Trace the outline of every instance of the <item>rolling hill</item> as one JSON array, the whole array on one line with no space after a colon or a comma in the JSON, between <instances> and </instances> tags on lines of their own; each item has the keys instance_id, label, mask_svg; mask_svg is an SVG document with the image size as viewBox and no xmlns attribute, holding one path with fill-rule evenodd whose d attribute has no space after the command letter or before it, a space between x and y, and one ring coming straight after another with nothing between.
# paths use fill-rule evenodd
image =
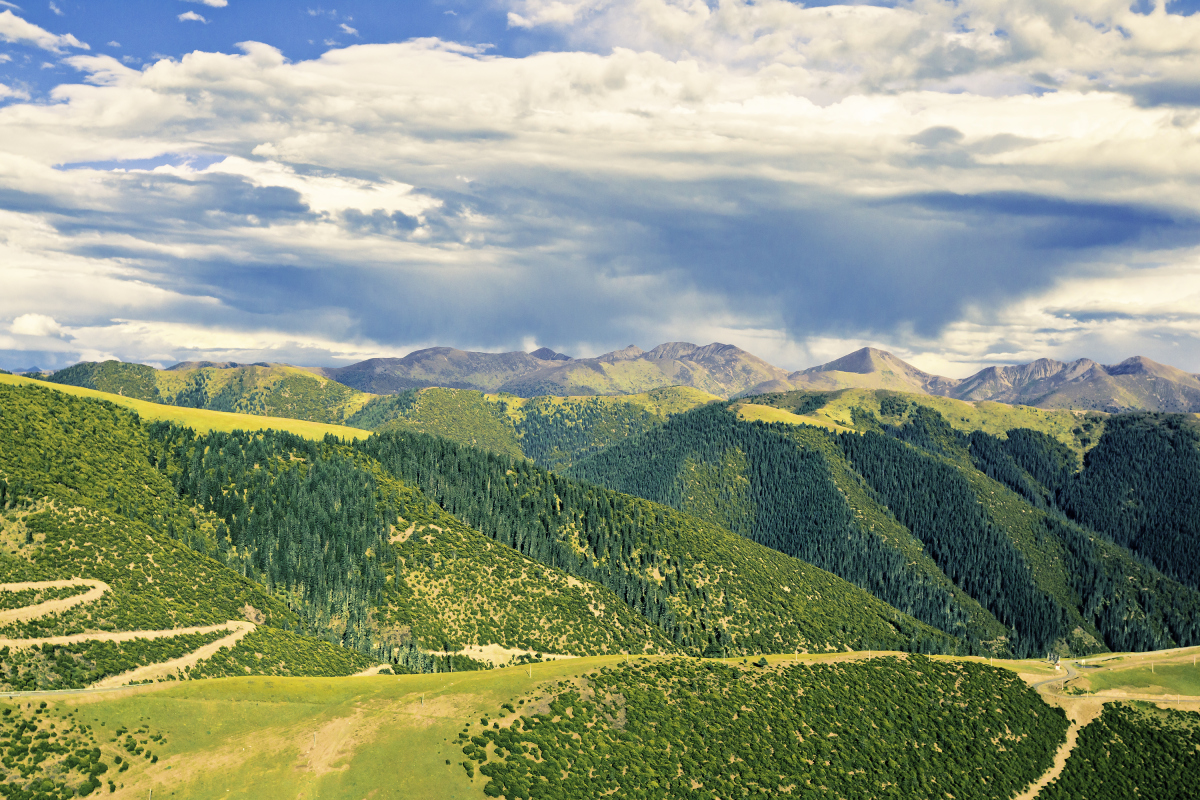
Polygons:
<instances>
[{"instance_id":1,"label":"rolling hill","mask_svg":"<svg viewBox=\"0 0 1200 800\"><path fill-rule=\"evenodd\" d=\"M1040 777L1050 796L1120 797L1133 785L1165 792L1194 773L1196 715L1111 704L1084 728L1045 701L1071 708L1073 689L1034 691L1012 671L1054 679L1051 665L1009 661L1003 670L962 654L1105 653L1101 666L1077 663L1082 688L1173 693L1195 679L1188 653L1157 657L1160 675L1107 653L1194 643L1200 635L1196 486L1200 485L1200 424L1184 414L1075 414L876 389L793 391L727 402L685 387L620 397L528 398L435 388L368 400L353 413L375 414L376 434L330 424L190 408L0 375L0 688L21 691L153 682L115 694L29 696L0 704L0 784L6 797L118 796L361 797L386 790L397 797L722 797L746 787L763 794L1009 798ZM396 752L404 752L409 776L391 779ZM595 485L598 480L639 490L643 498ZM349 677L382 667L401 676ZM918 651L960 653L956 659L924 658ZM243 367L192 365L178 372Z\"/></svg>"},{"instance_id":2,"label":"rolling hill","mask_svg":"<svg viewBox=\"0 0 1200 800\"><path fill-rule=\"evenodd\" d=\"M328 432L343 436L362 435L346 428L365 430L403 429L446 437L458 442L504 454L531 458L540 464L558 469L627 435L659 424L670 415L719 398L696 389L672 386L634 395L524 398L509 394L487 394L471 389L427 388L386 395L366 394L310 372L283 365L189 362L160 371L145 365L112 361L82 363L42 378L52 384L106 393L150 418L165 419L171 412L147 408L152 403L181 410L169 418L204 427L205 413L217 410L239 415L271 417L270 427L300 431L298 426L278 421L285 418L310 422L318 436ZM239 427L254 428L268 423L242 419Z\"/></svg>"},{"instance_id":3,"label":"rolling hill","mask_svg":"<svg viewBox=\"0 0 1200 800\"><path fill-rule=\"evenodd\" d=\"M42 377L48 382L88 388L141 400L182 407L305 420L329 424L342 424L370 400L368 396L306 370L281 364L240 365L229 363L195 362L179 364L165 370L157 370L146 365L114 361L84 362Z\"/></svg>"},{"instance_id":4,"label":"rolling hill","mask_svg":"<svg viewBox=\"0 0 1200 800\"><path fill-rule=\"evenodd\" d=\"M464 447L425 435L396 431L357 441L327 437L318 441L280 431L198 433L170 422L144 423L122 407L15 377L25 385L0 386L4 442L0 452L0 502L5 506L5 551L0 558L9 582L83 578L105 581L112 589L104 600L13 629L23 639L104 631L161 630L246 617L260 626L245 646L263 648L262 636L296 636L334 643L354 659L392 664L398 670L462 669L548 654L588 655L618 652L749 652L840 648L866 642L878 647L954 650L955 638L917 622L833 576L673 510L566 481L519 458ZM222 668L274 672L279 667L246 661L235 649ZM224 605L198 601L218 580ZM783 603L767 599L778 585L791 587ZM131 591L143 579L148 586L135 603ZM463 499L488 496L485 506Z\"/></svg>"}]
</instances>

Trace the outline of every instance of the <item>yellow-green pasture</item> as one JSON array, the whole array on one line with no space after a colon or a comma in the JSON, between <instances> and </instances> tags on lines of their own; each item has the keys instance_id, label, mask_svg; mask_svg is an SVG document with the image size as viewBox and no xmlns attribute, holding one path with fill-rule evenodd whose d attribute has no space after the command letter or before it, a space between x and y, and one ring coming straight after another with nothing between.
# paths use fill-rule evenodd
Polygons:
<instances>
[{"instance_id":1,"label":"yellow-green pasture","mask_svg":"<svg viewBox=\"0 0 1200 800\"><path fill-rule=\"evenodd\" d=\"M507 409L507 415L516 424L524 418L527 406L545 404L557 406L578 404L597 401L603 403L637 405L656 415L664 417L685 412L702 405L722 400L719 396L695 388L684 386L671 386L634 394L565 396L544 396L533 398L525 398L510 394L485 394L483 398L492 403L505 402Z\"/></svg>"},{"instance_id":2,"label":"yellow-green pasture","mask_svg":"<svg viewBox=\"0 0 1200 800\"><path fill-rule=\"evenodd\" d=\"M1079 660L1076 664L1080 676L1068 685L1092 692L1118 691L1137 695L1186 695L1200 697L1200 646L1147 653L1125 653Z\"/></svg>"},{"instance_id":3,"label":"yellow-green pasture","mask_svg":"<svg viewBox=\"0 0 1200 800\"><path fill-rule=\"evenodd\" d=\"M194 429L199 432L273 429L290 432L305 438L317 440L328 434L346 438L367 438L372 432L350 427L285 418L261 416L163 405L85 388L44 382L13 375L0 374L0 383L21 386L31 385L79 396L104 400L132 409L144 420L174 422Z\"/></svg>"},{"instance_id":4,"label":"yellow-green pasture","mask_svg":"<svg viewBox=\"0 0 1200 800\"><path fill-rule=\"evenodd\" d=\"M454 738L467 727L478 734L481 719L500 720L500 703L539 696L538 687L549 681L567 680L624 658L613 656L555 661L489 671L419 675L330 678L253 677L195 681L142 692L0 698L0 709L37 705L47 699L51 719L77 708L76 719L93 726L110 769L104 776L121 786L114 797L211 798L270 800L277 798L480 798L487 779L477 772L471 780L461 764L466 759ZM128 772L116 773L112 756L127 756L111 733L123 727L134 733L143 724L150 729L138 739L161 734L166 744L149 740L146 746L158 759L155 764L135 756Z\"/></svg>"},{"instance_id":5,"label":"yellow-green pasture","mask_svg":"<svg viewBox=\"0 0 1200 800\"><path fill-rule=\"evenodd\" d=\"M1084 449L1073 431L1079 424L1079 415L1072 411L1047 409L985 401L969 402L932 395L906 393L906 400L938 411L952 427L965 432L979 430L992 435L1003 436L1010 429L1027 428L1044 432L1077 451ZM822 407L804 416L795 415L781 409L759 410L767 407L747 402L740 405L738 413L743 419L812 424L836 430L848 430L854 428L851 409L855 407L881 415L881 395L870 389L846 389Z\"/></svg>"},{"instance_id":6,"label":"yellow-green pasture","mask_svg":"<svg viewBox=\"0 0 1200 800\"><path fill-rule=\"evenodd\" d=\"M749 403L740 403L732 407L739 419L747 421L759 421L767 423L781 423L797 425L806 424L826 428L835 432L852 432L851 428L842 426L829 417L817 414L811 415L799 415L786 410L768 406Z\"/></svg>"}]
</instances>

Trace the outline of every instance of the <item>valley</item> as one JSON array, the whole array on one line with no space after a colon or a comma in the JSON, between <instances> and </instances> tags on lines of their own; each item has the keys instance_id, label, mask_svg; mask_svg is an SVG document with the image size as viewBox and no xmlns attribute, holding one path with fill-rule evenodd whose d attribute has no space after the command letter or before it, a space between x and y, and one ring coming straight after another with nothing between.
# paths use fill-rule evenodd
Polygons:
<instances>
[{"instance_id":1,"label":"valley","mask_svg":"<svg viewBox=\"0 0 1200 800\"><path fill-rule=\"evenodd\" d=\"M1200 485L1200 427L1190 415L1081 413L873 389L791 390L729 400L683 386L619 396L534 397L437 387L369 397L342 423L191 407L16 376L0 376L0 693L0 754L11 796L238 796L600 796L725 798L736 787L837 796L1073 797L1097 770L1089 766L1114 738L1143 737L1154 746L1129 762L1155 780L1161 759L1186 772L1200 682L1188 661L1200 647L1200 578L1194 573L1197 519L1187 488ZM1129 790L1114 771L1096 796Z\"/></svg>"}]
</instances>

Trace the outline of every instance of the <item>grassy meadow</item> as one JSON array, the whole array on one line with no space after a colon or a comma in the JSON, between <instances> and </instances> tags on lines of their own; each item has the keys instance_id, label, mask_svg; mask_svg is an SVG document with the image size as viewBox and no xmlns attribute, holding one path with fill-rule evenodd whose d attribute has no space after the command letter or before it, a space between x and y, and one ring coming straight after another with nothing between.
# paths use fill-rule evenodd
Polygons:
<instances>
[{"instance_id":1,"label":"grassy meadow","mask_svg":"<svg viewBox=\"0 0 1200 800\"><path fill-rule=\"evenodd\" d=\"M0 385L24 386L32 385L82 397L104 400L133 410L144 420L173 422L193 429L200 433L242 430L251 431L269 429L287 431L308 439L321 440L328 434L351 439L368 437L371 432L351 427L293 419L170 406L80 387L43 382L14 375L0 374Z\"/></svg>"}]
</instances>

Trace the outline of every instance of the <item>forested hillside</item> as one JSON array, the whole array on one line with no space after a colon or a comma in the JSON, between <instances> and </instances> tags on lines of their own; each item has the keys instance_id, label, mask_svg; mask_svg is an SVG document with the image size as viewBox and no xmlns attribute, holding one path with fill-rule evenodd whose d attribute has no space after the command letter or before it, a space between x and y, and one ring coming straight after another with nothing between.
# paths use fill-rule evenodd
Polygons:
<instances>
[{"instance_id":1,"label":"forested hillside","mask_svg":"<svg viewBox=\"0 0 1200 800\"><path fill-rule=\"evenodd\" d=\"M563 469L580 458L665 421L667 417L717 399L714 395L684 386L667 387L635 395L525 398L510 394L488 395L472 389L431 387L409 389L396 394L373 395L350 388L315 372L278 364L228 365L205 362L182 364L167 370L156 370L146 365L110 361L81 363L42 377L48 382L82 387L161 404L334 424L374 431L398 429L430 434L505 455L523 456L551 469Z\"/></svg>"},{"instance_id":2,"label":"forested hillside","mask_svg":"<svg viewBox=\"0 0 1200 800\"><path fill-rule=\"evenodd\" d=\"M199 437L185 429L159 424L151 427L155 459L180 493L217 517L217 546L227 564L293 602L306 630L330 636L347 646L406 667L420 666L423 653L443 653L444 667L468 665L451 657L490 645L513 651L583 655L617 652L673 652L674 644L604 588L576 580L494 543L386 472L381 465L331 438L319 443L281 432L215 434Z\"/></svg>"},{"instance_id":3,"label":"forested hillside","mask_svg":"<svg viewBox=\"0 0 1200 800\"><path fill-rule=\"evenodd\" d=\"M1184 800L1195 796L1195 788L1200 778L1200 714L1159 708L1150 703L1114 703L1106 705L1100 717L1084 728L1062 774L1043 791L1041 796L1049 800L1124 800L1135 797L1148 797Z\"/></svg>"},{"instance_id":4,"label":"forested hillside","mask_svg":"<svg viewBox=\"0 0 1200 800\"><path fill-rule=\"evenodd\" d=\"M698 800L742 796L957 798L1010 798L1048 768L1056 748L1068 726L1062 710L1048 708L1036 694L1011 673L972 663L946 663L913 656L857 663L803 664L776 667L670 660L606 667L554 687L537 703L498 710L504 724L461 733L466 770L487 776L486 795L512 798L603 797L678 797Z\"/></svg>"},{"instance_id":5,"label":"forested hillside","mask_svg":"<svg viewBox=\"0 0 1200 800\"><path fill-rule=\"evenodd\" d=\"M864 433L838 433L812 426L745 422L719 405L677 416L662 427L619 444L577 464L568 474L706 516L759 542L828 569L925 622L965 637L976 650L1025 655L1053 650L1082 653L1105 649L1140 650L1200 643L1200 593L1134 558L1119 537L1102 526L1087 527L1083 514L1066 515L1049 500L1055 492L1009 460L1006 472L993 456L1036 436L1054 456L1053 468L1070 475L1078 452L1043 432L1014 432L1002 439L977 430L968 436L931 408L891 392L883 397L880 416L866 408L851 408L855 423ZM1088 473L1123 436L1124 422L1109 422L1078 480L1088 487ZM1200 485L1188 472L1192 450L1177 447L1173 486ZM1161 491L1165 477L1139 478L1145 491ZM829 402L829 393L811 396L813 408Z\"/></svg>"},{"instance_id":6,"label":"forested hillside","mask_svg":"<svg viewBox=\"0 0 1200 800\"><path fill-rule=\"evenodd\" d=\"M26 388L0 387L0 506L4 508L0 582L43 581L79 576L104 581L108 588L100 599L60 613L12 623L0 633L23 641L58 635L170 629L246 618L279 633L248 636L224 658L272 674L311 674L303 659L320 655L326 674L343 674L345 665L382 660L407 670L462 669L527 653L674 652L666 637L606 590L535 563L475 532L357 454L334 442L322 445L287 434L211 434L206 439L164 423L145 425L123 408L34 386ZM39 668L38 685L56 685L60 655L75 664L68 674L95 674L98 657L85 647L70 646L42 661L0 659L0 665L28 686L31 664ZM281 636L298 637L280 662L253 658L255 644ZM320 640L335 643L334 651L321 655ZM128 666L135 666L139 651L126 650Z\"/></svg>"},{"instance_id":7,"label":"forested hillside","mask_svg":"<svg viewBox=\"0 0 1200 800\"><path fill-rule=\"evenodd\" d=\"M421 434L394 431L351 444L330 437L320 443L277 431L198 434L169 423L144 424L125 409L32 386L2 388L5 444L0 462L0 502L4 502L6 548L0 559L6 580L46 580L77 576L105 580L112 589L102 598L58 614L17 624L11 634L27 638L92 631L157 630L244 618L287 634L317 638L405 670L461 669L548 654L712 652L755 653L864 647L953 651L961 645L953 636L919 623L832 575L685 514L558 477L523 458L494 454ZM283 667L283 674L307 674L302 664ZM237 648L223 663L240 663Z\"/></svg>"},{"instance_id":8,"label":"forested hillside","mask_svg":"<svg viewBox=\"0 0 1200 800\"><path fill-rule=\"evenodd\" d=\"M108 403L79 398L41 387L0 387L0 584L80 578L102 582L106 588L98 600L42 616L8 622L0 631L0 637L16 640L0 660L6 685L16 688L69 688L137 666L154 652L164 658L196 648L196 641L169 635L172 631L191 626L213 626L249 617L266 626L294 629L300 620L289 602L220 563L216 517L181 500L150 460L150 438L134 414ZM158 636L154 645L76 643L42 647L39 656L24 647L45 637L142 631ZM344 673L349 661L343 657L337 662Z\"/></svg>"},{"instance_id":9,"label":"forested hillside","mask_svg":"<svg viewBox=\"0 0 1200 800\"><path fill-rule=\"evenodd\" d=\"M445 509L498 542L540 562L609 588L683 647L693 652L786 652L848 647L955 650L960 644L948 634L917 622L829 573L756 544L702 519L622 494L570 480L526 462L468 448L442 439L394 431L353 444L354 449L378 461L385 470L419 489Z\"/></svg>"},{"instance_id":10,"label":"forested hillside","mask_svg":"<svg viewBox=\"0 0 1200 800\"><path fill-rule=\"evenodd\" d=\"M1110 417L1096 445L1085 455L1082 470L1056 441L1030 431L1016 432L987 454L986 467L1033 502L1044 504L1139 555L1165 574L1194 589L1200 588L1200 465L1200 421L1191 415L1135 413Z\"/></svg>"}]
</instances>

